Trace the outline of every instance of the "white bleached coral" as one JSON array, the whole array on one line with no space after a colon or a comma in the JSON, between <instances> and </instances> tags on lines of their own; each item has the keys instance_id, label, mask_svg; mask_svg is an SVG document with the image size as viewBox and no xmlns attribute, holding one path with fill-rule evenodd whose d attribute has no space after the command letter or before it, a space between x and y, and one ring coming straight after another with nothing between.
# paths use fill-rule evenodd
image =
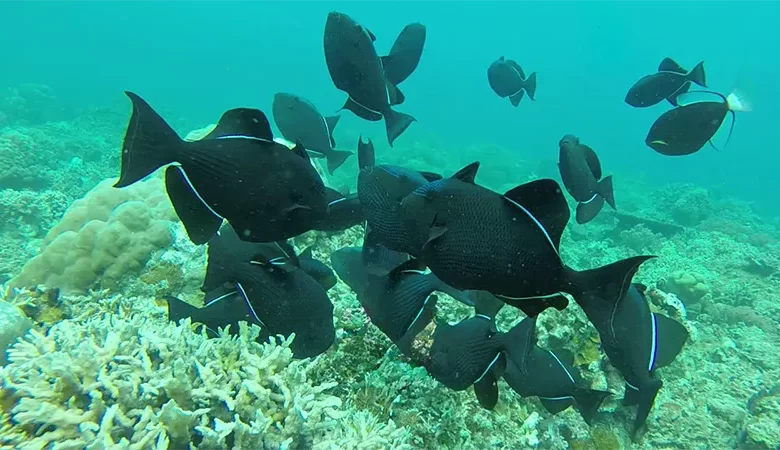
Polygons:
<instances>
[{"instance_id":1,"label":"white bleached coral","mask_svg":"<svg viewBox=\"0 0 780 450\"><path fill-rule=\"evenodd\" d=\"M57 449L126 449L209 448L282 449L308 448L321 442L328 448L352 448L337 439L350 437L345 428L354 427L338 398L326 393L335 383L312 385L306 375L316 362L291 360L290 339L278 338L277 342L257 343L259 329L243 323L236 337L223 333L213 340L195 331L188 320L177 326L160 319L138 314L126 316L101 314L85 320L66 320L51 327L46 334L33 331L9 351L9 364L0 370L0 384L3 403L3 426L0 430L0 445L22 450ZM401 442L404 435L389 424L375 431Z\"/></svg>"}]
</instances>

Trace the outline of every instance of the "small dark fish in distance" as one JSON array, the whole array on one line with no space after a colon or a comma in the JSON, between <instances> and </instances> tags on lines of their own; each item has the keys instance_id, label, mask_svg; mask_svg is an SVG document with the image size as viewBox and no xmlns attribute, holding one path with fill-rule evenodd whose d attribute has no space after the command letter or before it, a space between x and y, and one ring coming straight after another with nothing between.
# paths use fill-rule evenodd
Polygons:
<instances>
[{"instance_id":1,"label":"small dark fish in distance","mask_svg":"<svg viewBox=\"0 0 780 450\"><path fill-rule=\"evenodd\" d=\"M502 195L476 184L475 177L480 163L476 162L465 167L450 178L435 181L420 187L402 201L402 215L414 229L413 242L425 242L417 252L425 263L442 281L456 289L486 291L533 317L552 306L562 311L568 304L568 299L561 293L568 293L584 302L601 302L605 299L615 300L623 295L639 265L651 256L640 256L629 258L591 270L577 271L565 265L559 253L561 236L569 218L569 207L557 182L551 179L541 179L515 187Z\"/></svg>"},{"instance_id":2,"label":"small dark fish in distance","mask_svg":"<svg viewBox=\"0 0 780 450\"><path fill-rule=\"evenodd\" d=\"M558 166L564 186L572 197L578 202L576 210L576 220L580 225L591 221L601 210L605 201L615 210L615 205L611 175L602 178L602 171L599 159L594 150L588 146L581 143L577 137L572 135L566 135L559 141L559 159Z\"/></svg>"},{"instance_id":3,"label":"small dark fish in distance","mask_svg":"<svg viewBox=\"0 0 780 450\"><path fill-rule=\"evenodd\" d=\"M464 320L453 326L445 322L437 323L433 338L433 343L429 351L430 359L426 368L431 376L450 389L458 391L464 390L473 385L475 394L481 406L492 410L498 401L499 393L497 381L504 373L507 362L506 352L514 346L522 343L523 328L518 325L506 333L498 332L492 315L482 312L478 306L475 316Z\"/></svg>"},{"instance_id":4,"label":"small dark fish in distance","mask_svg":"<svg viewBox=\"0 0 780 450\"><path fill-rule=\"evenodd\" d=\"M637 413L632 431L632 437L635 441L652 408L658 392L663 384L661 380L654 378L654 370L671 364L680 352L688 338L688 331L682 324L665 316L651 312L645 295L646 287L640 284L632 284L622 297L615 299L603 299L599 302L579 303L589 320L599 333L603 349L613 365L623 376L626 382L624 405L638 405Z\"/></svg>"},{"instance_id":5,"label":"small dark fish in distance","mask_svg":"<svg viewBox=\"0 0 780 450\"><path fill-rule=\"evenodd\" d=\"M677 95L686 91L688 85L692 82L706 88L706 79L703 61L699 63L688 73L682 72L682 68L672 58L665 58L661 63L657 72L643 77L630 88L625 98L625 102L631 106L639 108L648 107L655 105L666 99L675 104Z\"/></svg>"},{"instance_id":6,"label":"small dark fish in distance","mask_svg":"<svg viewBox=\"0 0 780 450\"><path fill-rule=\"evenodd\" d=\"M223 114L215 129L199 141L185 141L139 96L131 92L125 92L134 105L122 148L120 177L114 186L119 188L131 185L163 166L168 165L165 176L166 189L176 212L194 243L202 244L210 240L225 219L244 240L255 242L272 242L296 236L308 230L327 213L327 206L324 184L300 142L292 150L274 141L269 122L261 110L243 108L233 109Z\"/></svg>"},{"instance_id":7,"label":"small dark fish in distance","mask_svg":"<svg viewBox=\"0 0 780 450\"><path fill-rule=\"evenodd\" d=\"M406 26L400 33L396 39L388 55L380 58L387 80L393 85L398 86L410 76L416 69L421 58L426 37L426 27L419 23L413 23Z\"/></svg>"},{"instance_id":8,"label":"small dark fish in distance","mask_svg":"<svg viewBox=\"0 0 780 450\"><path fill-rule=\"evenodd\" d=\"M272 108L274 120L284 138L292 142L300 141L307 151L326 158L330 175L348 159L354 153L347 151L334 149L336 145L333 136L333 131L339 120L340 116L324 117L311 102L297 95L286 93L277 93L274 97Z\"/></svg>"},{"instance_id":9,"label":"small dark fish in distance","mask_svg":"<svg viewBox=\"0 0 780 450\"><path fill-rule=\"evenodd\" d=\"M349 194L345 195L338 191L326 187L326 192L328 204L328 211L326 216L312 227L315 231L334 232L342 231L365 222L365 215L363 206L360 202L357 194Z\"/></svg>"},{"instance_id":10,"label":"small dark fish in distance","mask_svg":"<svg viewBox=\"0 0 780 450\"><path fill-rule=\"evenodd\" d=\"M331 262L338 276L355 292L358 299L372 323L380 329L405 355L410 355L411 345L415 337L433 320L436 310L437 297L434 292L443 292L468 305L474 304L468 294L456 290L446 285L416 260L407 260L396 267L390 268L387 275L381 276L374 275L368 272L362 257L362 249L358 247L347 247L338 250L331 255Z\"/></svg>"},{"instance_id":11,"label":"small dark fish in distance","mask_svg":"<svg viewBox=\"0 0 780 450\"><path fill-rule=\"evenodd\" d=\"M671 58L667 57L660 62L658 69L659 72L664 71L673 72L683 74L687 74L689 71L684 68ZM678 96L689 91L692 82L686 82L680 89L665 99L673 106L678 106L677 99Z\"/></svg>"},{"instance_id":12,"label":"small dark fish in distance","mask_svg":"<svg viewBox=\"0 0 780 450\"><path fill-rule=\"evenodd\" d=\"M496 94L502 98L509 97L510 101L513 106L518 106L525 92L526 92L531 100L534 100L536 89L536 72L532 73L527 77L518 63L513 60L507 60L502 56L491 64L488 70L488 80L491 87Z\"/></svg>"},{"instance_id":13,"label":"small dark fish in distance","mask_svg":"<svg viewBox=\"0 0 780 450\"><path fill-rule=\"evenodd\" d=\"M376 165L374 148L371 141L364 142L361 137L358 144L358 163L360 168L357 185L358 196L363 209L367 225L364 246L367 250L366 255L370 257L383 258L385 253L380 246L397 252L412 253L423 243L414 244L401 215L401 201L414 190L430 181L441 179L440 175L428 172L422 172L403 167L390 165Z\"/></svg>"},{"instance_id":14,"label":"small dark fish in distance","mask_svg":"<svg viewBox=\"0 0 780 450\"><path fill-rule=\"evenodd\" d=\"M536 346L535 318L525 318L517 326L523 331L517 333L518 341L511 347L507 349L507 365L503 376L508 385L522 397L536 396L547 410L552 414L556 414L571 406L576 405L586 423L590 424L605 398L610 395L610 392L594 390L587 387L578 370L573 367L573 355L566 351L553 352Z\"/></svg>"},{"instance_id":15,"label":"small dark fish in distance","mask_svg":"<svg viewBox=\"0 0 780 450\"><path fill-rule=\"evenodd\" d=\"M335 340L335 329L333 323L333 306L328 297L324 286L303 270L291 247L281 244L255 244L242 242L231 228L223 228L208 244L208 265L202 289L206 294L206 307L197 308L172 297L167 298L169 307L169 319L176 321L184 317L191 317L194 321L204 323L211 331L231 323L231 331L237 331L237 323L243 319L261 326L263 339L280 334L285 336L296 335L291 348L295 357L300 358L313 357L326 351ZM253 245L259 252L247 261Z\"/></svg>"},{"instance_id":16,"label":"small dark fish in distance","mask_svg":"<svg viewBox=\"0 0 780 450\"><path fill-rule=\"evenodd\" d=\"M396 138L402 134L416 119L410 115L398 112L392 109L391 105L403 103L403 96L400 90L386 78L381 62L374 47L375 36L368 30L345 14L334 12L330 12L326 22L324 36L324 49L327 66L332 80L336 88L348 94L348 98L342 109L350 110L359 117L371 121L380 121L384 116L388 142L391 147Z\"/></svg>"},{"instance_id":17,"label":"small dark fish in distance","mask_svg":"<svg viewBox=\"0 0 780 450\"><path fill-rule=\"evenodd\" d=\"M685 104L665 112L652 125L645 140L646 145L661 154L668 156L680 156L687 155L697 152L709 142L716 149L711 140L717 132L728 114L732 114L732 121L725 147L731 137L736 119L736 112L746 112L751 111L751 107L747 100L737 91L733 92L727 96L711 91L693 91L685 95L697 94L702 92L719 96L723 101L701 101Z\"/></svg>"}]
</instances>

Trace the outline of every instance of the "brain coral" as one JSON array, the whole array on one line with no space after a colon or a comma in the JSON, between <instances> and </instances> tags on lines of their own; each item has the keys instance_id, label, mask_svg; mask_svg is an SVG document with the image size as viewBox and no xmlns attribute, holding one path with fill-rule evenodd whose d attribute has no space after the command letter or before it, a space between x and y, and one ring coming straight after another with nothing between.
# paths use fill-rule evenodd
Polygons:
<instances>
[{"instance_id":1,"label":"brain coral","mask_svg":"<svg viewBox=\"0 0 780 450\"><path fill-rule=\"evenodd\" d=\"M27 287L41 284L62 289L68 292L83 292L92 287L115 288L120 280L128 274L138 274L155 251L169 246L172 242L170 224L176 217L163 188L161 179L156 177L123 189L112 188L113 179L105 180L69 207L61 221L48 232L43 241L40 253L27 263L20 274L9 282L11 287Z\"/></svg>"}]
</instances>

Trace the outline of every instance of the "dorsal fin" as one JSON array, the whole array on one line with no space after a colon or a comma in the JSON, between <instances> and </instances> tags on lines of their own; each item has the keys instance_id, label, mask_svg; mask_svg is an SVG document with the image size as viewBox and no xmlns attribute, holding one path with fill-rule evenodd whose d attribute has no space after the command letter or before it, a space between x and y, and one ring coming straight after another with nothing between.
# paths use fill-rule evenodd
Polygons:
<instances>
[{"instance_id":1,"label":"dorsal fin","mask_svg":"<svg viewBox=\"0 0 780 450\"><path fill-rule=\"evenodd\" d=\"M333 136L333 132L340 119L339 114L334 116L324 117L325 122L328 129L331 146L333 149L336 145L335 140Z\"/></svg>"},{"instance_id":2,"label":"dorsal fin","mask_svg":"<svg viewBox=\"0 0 780 450\"><path fill-rule=\"evenodd\" d=\"M480 164L478 160L466 166L454 174L451 178L460 180L466 183L474 184L475 177L477 173Z\"/></svg>"},{"instance_id":3,"label":"dorsal fin","mask_svg":"<svg viewBox=\"0 0 780 450\"><path fill-rule=\"evenodd\" d=\"M362 139L362 134L358 141L358 161L359 169L369 168L375 166L375 152L373 144L369 138L366 143Z\"/></svg>"},{"instance_id":4,"label":"dorsal fin","mask_svg":"<svg viewBox=\"0 0 780 450\"><path fill-rule=\"evenodd\" d=\"M562 234L569 220L570 214L569 207L558 183L551 179L540 179L516 187L505 193L504 197L516 206L526 211L531 217L544 231L557 252L559 247Z\"/></svg>"},{"instance_id":5,"label":"dorsal fin","mask_svg":"<svg viewBox=\"0 0 780 450\"><path fill-rule=\"evenodd\" d=\"M658 71L665 71L679 73L684 74L688 72L675 61L671 58L667 57L660 62L658 69Z\"/></svg>"},{"instance_id":6,"label":"dorsal fin","mask_svg":"<svg viewBox=\"0 0 780 450\"><path fill-rule=\"evenodd\" d=\"M313 259L313 254L312 247L310 246L306 248L298 255L299 260L300 259Z\"/></svg>"},{"instance_id":7,"label":"dorsal fin","mask_svg":"<svg viewBox=\"0 0 780 450\"><path fill-rule=\"evenodd\" d=\"M310 161L310 157L308 153L300 140L296 140L296 143L292 150L293 152L294 153L308 161Z\"/></svg>"},{"instance_id":8,"label":"dorsal fin","mask_svg":"<svg viewBox=\"0 0 780 450\"><path fill-rule=\"evenodd\" d=\"M536 346L536 318L529 317L522 320L506 333L501 335L501 338L505 347L512 356L512 360L515 364L524 374L528 374L528 363Z\"/></svg>"},{"instance_id":9,"label":"dorsal fin","mask_svg":"<svg viewBox=\"0 0 780 450\"><path fill-rule=\"evenodd\" d=\"M682 324L672 319L662 315L653 313L656 322L657 338L657 343L655 361L653 369L664 367L672 363L682 349L688 338L689 332Z\"/></svg>"},{"instance_id":10,"label":"dorsal fin","mask_svg":"<svg viewBox=\"0 0 780 450\"><path fill-rule=\"evenodd\" d=\"M525 80L526 78L525 74L523 70L519 64L516 61L512 60L506 60L507 64L509 64L518 74L522 80Z\"/></svg>"},{"instance_id":11,"label":"dorsal fin","mask_svg":"<svg viewBox=\"0 0 780 450\"><path fill-rule=\"evenodd\" d=\"M601 179L602 175L602 170L598 156L592 148L584 144L579 144L584 154L587 163L592 173L597 180Z\"/></svg>"},{"instance_id":12,"label":"dorsal fin","mask_svg":"<svg viewBox=\"0 0 780 450\"><path fill-rule=\"evenodd\" d=\"M370 38L372 42L374 42L376 41L376 37L368 28L364 28Z\"/></svg>"},{"instance_id":13,"label":"dorsal fin","mask_svg":"<svg viewBox=\"0 0 780 450\"><path fill-rule=\"evenodd\" d=\"M400 264L391 271L388 275L388 281L392 284L397 283L402 277L411 272L420 272L425 270L426 266L422 260L416 258L412 258Z\"/></svg>"},{"instance_id":14,"label":"dorsal fin","mask_svg":"<svg viewBox=\"0 0 780 450\"><path fill-rule=\"evenodd\" d=\"M235 108L225 112L222 116L214 129L202 139L216 139L230 137L245 137L259 139L269 141L273 141L273 136L269 122L265 114L261 111L257 109L245 108Z\"/></svg>"},{"instance_id":15,"label":"dorsal fin","mask_svg":"<svg viewBox=\"0 0 780 450\"><path fill-rule=\"evenodd\" d=\"M429 182L441 180L443 178L440 174L432 172L424 171L420 171L419 173Z\"/></svg>"},{"instance_id":16,"label":"dorsal fin","mask_svg":"<svg viewBox=\"0 0 780 450\"><path fill-rule=\"evenodd\" d=\"M568 372L569 368L574 368L574 359L575 361L574 355L571 351L565 348L556 349L553 353L558 359L565 367Z\"/></svg>"},{"instance_id":17,"label":"dorsal fin","mask_svg":"<svg viewBox=\"0 0 780 450\"><path fill-rule=\"evenodd\" d=\"M326 200L329 205L336 201L345 199L347 197L339 191L328 187L326 187L325 190L326 196Z\"/></svg>"},{"instance_id":18,"label":"dorsal fin","mask_svg":"<svg viewBox=\"0 0 780 450\"><path fill-rule=\"evenodd\" d=\"M270 271L280 270L283 272L291 272L297 270L300 266L298 258L293 247L286 241L273 242L265 243L257 248L250 262L253 264L258 265Z\"/></svg>"}]
</instances>

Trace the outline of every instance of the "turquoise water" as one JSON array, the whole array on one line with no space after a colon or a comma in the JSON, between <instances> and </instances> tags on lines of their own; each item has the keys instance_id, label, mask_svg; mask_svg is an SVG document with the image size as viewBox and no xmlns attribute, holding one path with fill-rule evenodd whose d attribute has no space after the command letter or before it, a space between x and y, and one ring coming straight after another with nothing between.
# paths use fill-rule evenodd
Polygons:
<instances>
[{"instance_id":1,"label":"turquoise water","mask_svg":"<svg viewBox=\"0 0 780 450\"><path fill-rule=\"evenodd\" d=\"M0 2L0 289L0 348L4 349L30 328L36 330L8 353L8 364L0 368L0 449L121 448L196 448L356 450L463 449L780 449L780 224L777 144L780 140L778 2L468 1L21 2ZM492 411L480 407L471 388L456 393L432 378L414 357L404 357L367 317L351 288L341 281L327 293L334 307L336 343L315 361L293 362L288 343L258 345L254 330L208 339L185 324L169 324L164 298L171 295L201 307L207 246L192 244L168 200L159 173L122 190L111 187L119 172L120 148L131 109L124 90L139 94L183 136L216 122L224 111L238 107L258 108L270 116L274 93L290 92L311 100L324 115L340 114L335 148L355 152L359 135L374 142L378 161L450 175L474 160L482 162L476 181L500 192L538 178L558 179L558 141L570 133L597 151L605 174L613 175L617 214L607 206L593 222L580 226L570 219L561 243L562 260L576 269L589 269L642 253L660 256L642 266L634 281L649 286L651 310L681 322L691 334L680 356L657 373L664 383L641 438L633 443L629 434L635 410L622 405L624 380L601 350L599 335L576 304L539 316L539 346L570 352L588 387L611 392L592 425L586 424L574 408L551 415L536 398L520 398L501 380L498 406ZM378 54L387 54L401 28L414 21L426 25L427 37L419 68L401 85L407 100L394 108L418 119L389 148L384 121L369 122L341 109L347 95L333 87L323 53L323 27L330 11L345 12L375 34ZM737 112L733 137L722 152L706 147L692 155L667 158L643 143L654 119L671 108L666 102L641 110L623 102L628 88L669 56L688 69L703 60L709 89L725 94L737 88L754 107L751 112ZM525 97L517 108L492 93L485 72L502 55L538 76L535 102ZM363 225L338 233L310 232L290 239L299 253L311 246L315 258L328 264L335 250L363 243ZM354 156L324 182L334 189L356 191L357 160ZM475 311L441 294L436 321L458 322ZM501 330L509 330L523 315L506 306L496 320ZM723 146L729 118L714 142Z\"/></svg>"},{"instance_id":2,"label":"turquoise water","mask_svg":"<svg viewBox=\"0 0 780 450\"><path fill-rule=\"evenodd\" d=\"M376 47L388 51L399 29L411 21L423 22L429 30L424 57L412 81L403 86L409 102L403 107L420 121L415 125L456 144L491 142L532 152L541 159L555 161L555 143L565 132L587 137L608 166L633 172L648 179L691 181L741 195L775 212L777 153L771 149L778 140L779 93L776 78L780 42L771 37L778 6L775 2L555 2L548 2L76 2L14 2L1 5L5 24L0 31L4 52L0 83L38 82L51 86L69 106L125 106L121 90L137 91L169 116L181 116L182 125L191 128L213 121L225 109L239 105L269 109L274 92L294 92L307 97L324 111L335 112L343 103L343 94L331 86L321 49L325 14L333 9L346 11L380 37ZM689 68L704 59L710 88L727 93L734 85L745 90L755 105L754 113L740 115L732 144L722 154L707 149L687 158L665 158L644 147L643 139L650 124L666 105L635 111L621 100L634 81L651 70L667 55ZM517 59L525 69L539 72L539 101L514 111L495 98L486 82L486 67L501 54ZM364 134L379 134L383 125L354 122Z\"/></svg>"}]
</instances>

